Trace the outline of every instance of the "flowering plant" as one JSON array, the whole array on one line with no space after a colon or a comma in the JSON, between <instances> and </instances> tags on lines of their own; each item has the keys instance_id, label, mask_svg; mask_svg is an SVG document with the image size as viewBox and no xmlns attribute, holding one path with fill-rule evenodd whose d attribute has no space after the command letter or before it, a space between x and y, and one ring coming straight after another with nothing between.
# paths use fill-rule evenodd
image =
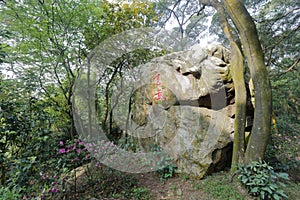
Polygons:
<instances>
[{"instance_id":1,"label":"flowering plant","mask_svg":"<svg viewBox=\"0 0 300 200\"><path fill-rule=\"evenodd\" d=\"M59 192L61 192L65 190L65 184L66 180L64 175L57 176L59 175L46 174L42 172L40 172L40 176L43 181L45 182L44 187L41 193L40 198L43 199L47 196L55 197L58 193Z\"/></svg>"},{"instance_id":2,"label":"flowering plant","mask_svg":"<svg viewBox=\"0 0 300 200\"><path fill-rule=\"evenodd\" d=\"M70 169L75 168L82 165L83 164L89 162L91 159L90 153L89 153L84 145L84 143L79 139L75 139L73 140L64 142L62 141L59 142L58 155L64 160L63 165L65 165L61 167L66 167Z\"/></svg>"},{"instance_id":3,"label":"flowering plant","mask_svg":"<svg viewBox=\"0 0 300 200\"><path fill-rule=\"evenodd\" d=\"M77 167L91 160L89 153L85 147L83 142L79 139L73 139L75 140L59 141L56 151L56 157L58 157L58 161L56 167L55 173L48 173L40 172L40 177L44 183L44 186L40 196L41 199L44 199L47 195L52 197L61 193L65 192L66 178L66 174Z\"/></svg>"}]
</instances>

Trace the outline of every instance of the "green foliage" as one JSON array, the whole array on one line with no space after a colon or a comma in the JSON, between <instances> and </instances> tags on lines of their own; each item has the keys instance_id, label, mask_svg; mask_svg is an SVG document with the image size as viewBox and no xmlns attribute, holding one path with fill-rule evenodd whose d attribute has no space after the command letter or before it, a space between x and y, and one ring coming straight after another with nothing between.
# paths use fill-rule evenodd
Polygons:
<instances>
[{"instance_id":1,"label":"green foliage","mask_svg":"<svg viewBox=\"0 0 300 200\"><path fill-rule=\"evenodd\" d=\"M89 181L89 186L93 188L90 190L94 192L92 195L89 191L89 195L90 195L96 198L105 198L124 199L132 199L149 200L153 199L150 192L147 188L137 186L139 185L138 181L134 175L114 170L114 169L99 166L97 163L94 173L90 174L93 181ZM86 188L78 188L78 190L84 189ZM93 168L93 166L90 167Z\"/></svg>"},{"instance_id":2,"label":"green foliage","mask_svg":"<svg viewBox=\"0 0 300 200\"><path fill-rule=\"evenodd\" d=\"M4 4L0 8L1 13L0 20L4 26L6 32L10 33L9 38L4 37L5 33L0 32L0 38L3 34L3 44L8 46L5 50L7 57L6 62L13 66L7 70L11 72L12 68L16 79L27 79L27 84L35 85L34 93L45 101L49 106L46 113L51 116L51 128L53 131L66 134L70 138L77 134L74 125L72 107L73 86L79 70L90 51L110 36L131 29L149 25L155 16L151 3L145 3L141 1L135 1L134 6L124 3L110 3L107 1L95 1L85 0L81 1L73 0L60 0L38 1L32 0L24 1L12 0ZM111 77L114 70L105 72L106 77ZM9 46L13 40L14 45Z\"/></svg>"},{"instance_id":3,"label":"green foliage","mask_svg":"<svg viewBox=\"0 0 300 200\"><path fill-rule=\"evenodd\" d=\"M204 9L200 3L193 1L177 1L172 0L168 1L154 1L155 8L157 13L159 13L160 18L159 22L161 26L165 26L165 23L170 23L170 19L173 17L177 19L172 22L172 34L174 35L174 39L179 41L182 44L187 46L193 43L199 42L199 37L203 37L205 31L207 27L207 22L206 24L207 17L213 15L213 9L207 8L209 9Z\"/></svg>"},{"instance_id":4,"label":"green foliage","mask_svg":"<svg viewBox=\"0 0 300 200\"><path fill-rule=\"evenodd\" d=\"M31 192L35 192L37 194L34 196L38 196L42 199L46 198L46 199L50 198L54 198L60 195L64 194L64 193L66 189L66 181L65 176L64 174L60 175L59 172L60 174L62 170L60 170L57 175L49 174L45 174L42 172L40 172L41 180L37 183L35 184L38 185L38 183L40 187L37 188L36 191L32 190Z\"/></svg>"},{"instance_id":5,"label":"green foliage","mask_svg":"<svg viewBox=\"0 0 300 200\"><path fill-rule=\"evenodd\" d=\"M299 181L299 177L292 174L299 174L299 161L300 151L299 147L300 131L300 108L299 99L300 95L299 84L299 66L300 47L298 42L300 38L299 29L300 25L299 16L299 3L295 1L289 0L285 1L281 0L257 1L249 0L247 4L254 9L255 13L253 16L256 20L260 37L264 51L267 64L271 80L272 88L273 123L272 138L265 158L273 166L276 171L285 171L289 173L292 180Z\"/></svg>"},{"instance_id":6,"label":"green foliage","mask_svg":"<svg viewBox=\"0 0 300 200\"><path fill-rule=\"evenodd\" d=\"M84 32L86 46L90 49L95 48L98 44L106 39L112 35L120 33L124 31L145 26L149 26L154 23L157 19L157 15L154 11L152 3L146 3L142 1L135 1L130 4L125 2L121 3L116 3L116 4L104 2L100 4L99 8L93 8L93 10L101 10L101 13L93 15L91 16L98 22L92 25L94 26L89 26Z\"/></svg>"},{"instance_id":7,"label":"green foliage","mask_svg":"<svg viewBox=\"0 0 300 200\"><path fill-rule=\"evenodd\" d=\"M62 164L55 167L59 168L57 169L66 167L69 171L88 162L91 160L90 154L85 147L82 141L78 139L73 139L75 140L67 140L66 142L60 141L59 144L57 152L58 163Z\"/></svg>"},{"instance_id":8,"label":"green foliage","mask_svg":"<svg viewBox=\"0 0 300 200\"><path fill-rule=\"evenodd\" d=\"M149 199L149 200L153 199L151 197L151 195L148 189L146 188L133 188L132 191L132 195L134 199L141 199L145 200Z\"/></svg>"},{"instance_id":9,"label":"green foliage","mask_svg":"<svg viewBox=\"0 0 300 200\"><path fill-rule=\"evenodd\" d=\"M14 73L14 79L0 79L0 168L1 182L0 199L20 199L24 196L33 199L38 196L53 199L68 192L73 193L71 189L67 190L65 176L77 167L89 161L88 153L80 143L69 137L70 133L74 134L71 105L73 83L84 60L90 51L101 42L113 35L129 29L152 25L160 18L154 11L153 4L135 0L133 6L126 3L112 4L107 1L73 0L26 1L12 0L0 5L0 19L1 23L0 38L0 70L7 70ZM296 169L299 165L299 142L298 144L300 126L299 85L298 71L299 45L299 16L296 1L289 0L249 1L254 7L254 17L257 22L272 79L274 113L277 120L277 127L280 131L273 135L272 157L276 156L281 159L276 169L287 170ZM130 199L152 199L148 189L136 187L136 180L130 175L125 175L111 170L102 171L100 176L89 183L103 196ZM127 70L146 62L152 58L165 52L155 52L148 50L138 50L129 53L112 63L112 68L105 71L105 78L109 80L116 68L120 71L110 86L105 83L99 86L98 105L110 110L104 99L106 89L109 98L113 86ZM209 9L197 14L199 7L198 3L190 1L187 6L180 4L175 12L183 21L184 35L194 40L207 25L200 23L213 13ZM235 185L227 183L224 175L207 178L201 187L214 199L242 199L242 195L238 193ZM266 167L260 175L268 181L267 173L272 172L272 183L265 187L265 196L271 191L273 196L285 197L283 192L274 193L273 189L280 182L276 179L281 176ZM161 178L166 179L174 176L176 169L173 164L167 164L158 171ZM133 142L124 144L129 150L137 151L139 147ZM250 185L258 179L251 169L245 168L247 176L254 177ZM160 2L155 5L164 9L176 1ZM221 33L217 27L213 23L212 32ZM160 20L165 21L171 12L169 10ZM99 118L104 118L105 109L99 113ZM299 184L291 187L293 191L298 191ZM298 199L299 195L293 195L290 199ZM184 16L179 13L184 10L188 12ZM83 192L86 187L76 189ZM117 129L113 126L112 133ZM127 64L121 66L122 61Z\"/></svg>"},{"instance_id":10,"label":"green foliage","mask_svg":"<svg viewBox=\"0 0 300 200\"><path fill-rule=\"evenodd\" d=\"M248 0L248 5L252 7L254 12L253 16L256 20L259 33L265 55L265 58L271 79L273 100L273 108L274 116L277 122L276 126L278 131L274 130L273 134L274 140L274 146L277 150L277 157L286 161L288 159L299 156L299 146L296 142L300 133L300 107L299 100L300 92L298 88L299 86L299 80L298 76L299 72L299 65L300 47L299 43L300 37L299 26L300 28L299 13L299 2L291 0L284 1L282 0L258 1ZM290 139L293 141L287 141Z\"/></svg>"},{"instance_id":11,"label":"green foliage","mask_svg":"<svg viewBox=\"0 0 300 200\"><path fill-rule=\"evenodd\" d=\"M4 61L7 56L7 52L6 51L8 47L9 46L1 43L3 42L0 42L0 64L4 62ZM9 32L4 29L6 28L4 28L0 30L0 41L3 41L5 37L6 39L9 38L10 34Z\"/></svg>"},{"instance_id":12,"label":"green foliage","mask_svg":"<svg viewBox=\"0 0 300 200\"><path fill-rule=\"evenodd\" d=\"M42 190L41 197L51 197L59 195L63 195L66 191L66 176L71 173L75 169L80 166L82 166L86 163L92 161L89 153L85 147L82 141L78 139L73 140L68 140L64 142L62 141L58 141L55 149L56 152L55 157L52 161L51 167L44 169L46 171L40 171L39 176L39 181L43 187L38 189ZM76 180L76 174L74 174L75 178Z\"/></svg>"},{"instance_id":13,"label":"green foliage","mask_svg":"<svg viewBox=\"0 0 300 200\"><path fill-rule=\"evenodd\" d=\"M300 106L299 101L300 91L298 90L299 82L297 70L296 72L291 71L283 74L279 76L275 76L272 78L273 96L273 110L277 124L276 123L278 131L277 133L274 131L275 134L278 134L277 137L280 141L278 141L279 145L282 142L290 142L290 140L297 141L297 138L299 138L300 130ZM295 146L289 146L292 148L298 148L298 149L295 149L295 152L299 152L299 148L299 144L295 144ZM292 58L289 62L293 62ZM276 73L281 73L279 72L273 72Z\"/></svg>"},{"instance_id":14,"label":"green foliage","mask_svg":"<svg viewBox=\"0 0 300 200\"><path fill-rule=\"evenodd\" d=\"M169 164L168 165L163 167L157 171L157 172L159 176L162 180L167 180L165 179L171 178L176 174L177 168L175 165Z\"/></svg>"},{"instance_id":15,"label":"green foliage","mask_svg":"<svg viewBox=\"0 0 300 200\"><path fill-rule=\"evenodd\" d=\"M22 195L21 195L19 190L15 188L9 189L11 188L5 187L0 187L0 200L18 200L22 198Z\"/></svg>"},{"instance_id":16,"label":"green foliage","mask_svg":"<svg viewBox=\"0 0 300 200\"><path fill-rule=\"evenodd\" d=\"M111 65L114 67L110 68L106 68L104 74L112 74L110 78L101 80L101 82L98 86L97 91L97 109L96 107L98 117L101 123L102 128L107 135L111 141L118 143L123 143L123 145L127 147L124 148L132 148L135 144L124 144L124 139L129 141L133 138L120 138L121 132L118 126L114 123L113 118L113 112L108 112L115 107L116 102L112 102L113 88L120 87L118 86L120 79L126 77L127 70L131 70L140 65L144 64L148 62L152 59L164 55L166 52L162 50L136 49L134 51L124 54L119 58L114 61ZM127 112L127 110L119 110L115 112ZM122 141L117 141L120 139Z\"/></svg>"},{"instance_id":17,"label":"green foliage","mask_svg":"<svg viewBox=\"0 0 300 200\"><path fill-rule=\"evenodd\" d=\"M156 172L163 181L174 176L175 176L177 169L176 165L174 165L173 161L174 161L172 157L168 155L164 155L166 156L161 156L160 161L156 164L161 167L156 171ZM160 147L156 145L153 145L152 149L153 153L155 151L162 151L164 150Z\"/></svg>"},{"instance_id":18,"label":"green foliage","mask_svg":"<svg viewBox=\"0 0 300 200\"><path fill-rule=\"evenodd\" d=\"M238 178L245 186L248 190L249 194L259 197L262 199L273 199L277 200L287 198L287 196L281 188L286 186L281 180L289 180L288 174L284 173L278 173L274 172L273 167L269 165L263 161L253 162L245 166L239 166L238 171Z\"/></svg>"},{"instance_id":19,"label":"green foliage","mask_svg":"<svg viewBox=\"0 0 300 200\"><path fill-rule=\"evenodd\" d=\"M132 188L125 190L120 193L114 194L111 195L112 198L124 199L128 199L145 200L151 200L152 198L150 193L148 189L146 188L139 188L133 187L135 188Z\"/></svg>"},{"instance_id":20,"label":"green foliage","mask_svg":"<svg viewBox=\"0 0 300 200\"><path fill-rule=\"evenodd\" d=\"M300 160L298 160L296 156L297 156L299 152L299 146L297 146L297 140L295 140L295 142L291 140L289 141L282 139L283 138L279 136L275 134L274 134L272 139L272 143L268 145L267 151L265 157L265 158L273 167L275 171L281 171L286 172L299 171Z\"/></svg>"},{"instance_id":21,"label":"green foliage","mask_svg":"<svg viewBox=\"0 0 300 200\"><path fill-rule=\"evenodd\" d=\"M207 178L203 181L202 185L195 184L194 188L195 187L201 189L199 190L203 189L208 195L208 199L220 200L227 199L232 199L239 200L246 199L243 194L240 193L237 188L239 187L238 184L229 182L230 179L226 173L222 172L223 173L218 173L214 175L206 177Z\"/></svg>"},{"instance_id":22,"label":"green foliage","mask_svg":"<svg viewBox=\"0 0 300 200\"><path fill-rule=\"evenodd\" d=\"M285 190L289 198L289 199L293 200L293 199L297 200L295 199L300 199L300 191L299 193L300 187L300 183L298 182L299 183L295 183L289 182L291 183L287 183L287 186Z\"/></svg>"},{"instance_id":23,"label":"green foliage","mask_svg":"<svg viewBox=\"0 0 300 200\"><path fill-rule=\"evenodd\" d=\"M44 110L46 105L31 94L32 87L25 84L21 81L7 80L1 80L0 98L0 106L1 110L0 117L0 138L1 180L2 184L7 184L11 187L19 187L28 186L28 182L32 179L34 179L35 174L38 173L38 168L43 166L38 162L43 161L51 154L51 140L49 137L50 132L49 128L50 124L50 120Z\"/></svg>"},{"instance_id":24,"label":"green foliage","mask_svg":"<svg viewBox=\"0 0 300 200\"><path fill-rule=\"evenodd\" d=\"M44 188L46 196L48 190L57 191L50 185L55 181L53 177L60 177L60 173L65 173L89 161L87 151L74 138L75 133L72 109L72 88L79 69L90 50L112 35L133 28L138 28L151 23L156 17L151 4L135 1L135 7L127 4L115 4L104 1L74 0L24 1L12 0L0 5L0 21L3 26L0 33L0 71L5 70L13 73L13 79L2 80L1 73L0 103L0 172L2 185L8 184L10 189L14 186L19 188L26 187L22 192L34 195ZM141 60L135 59L133 65L137 65L153 55L149 52L141 50L130 54L125 59L132 60L136 56ZM106 77L110 77L113 71L107 71ZM41 173L47 175L47 179L40 178ZM63 147L59 144L60 140L64 143ZM115 65L120 65L116 61Z\"/></svg>"}]
</instances>

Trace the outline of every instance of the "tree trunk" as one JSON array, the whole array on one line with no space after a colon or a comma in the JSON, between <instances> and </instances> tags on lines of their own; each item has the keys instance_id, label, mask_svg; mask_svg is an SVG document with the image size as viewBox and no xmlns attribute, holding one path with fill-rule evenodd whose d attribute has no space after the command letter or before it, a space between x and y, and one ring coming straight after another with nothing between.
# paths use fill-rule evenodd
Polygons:
<instances>
[{"instance_id":1,"label":"tree trunk","mask_svg":"<svg viewBox=\"0 0 300 200\"><path fill-rule=\"evenodd\" d=\"M234 123L234 137L233 154L231 166L231 172L236 172L238 163L243 163L244 159L245 149L245 130L246 108L247 94L246 92L244 74L244 66L243 57L239 48L236 43L230 42L232 56L231 61L231 72L234 84L235 92L235 107L236 107Z\"/></svg>"},{"instance_id":2,"label":"tree trunk","mask_svg":"<svg viewBox=\"0 0 300 200\"><path fill-rule=\"evenodd\" d=\"M241 40L242 45L247 61L250 71L254 86L255 104L255 109L253 126L251 134L248 145L246 150L245 159L245 164L255 160L259 160L263 158L267 147L268 141L270 135L271 113L271 88L269 79L267 69L264 62L264 55L258 37L256 27L250 15L246 9L243 3L239 0L222 0L229 15L236 27L239 33Z\"/></svg>"},{"instance_id":3,"label":"tree trunk","mask_svg":"<svg viewBox=\"0 0 300 200\"><path fill-rule=\"evenodd\" d=\"M231 172L236 172L238 163L243 163L245 151L245 129L246 107L246 92L244 74L244 58L241 52L240 48L235 41L232 33L233 29L229 24L226 18L226 15L222 4L217 1L216 0L213 4L219 14L219 20L223 30L226 36L230 41L231 55L231 66L230 71L233 79L235 91L235 107L236 107L234 123L234 140L232 160L231 167Z\"/></svg>"}]
</instances>

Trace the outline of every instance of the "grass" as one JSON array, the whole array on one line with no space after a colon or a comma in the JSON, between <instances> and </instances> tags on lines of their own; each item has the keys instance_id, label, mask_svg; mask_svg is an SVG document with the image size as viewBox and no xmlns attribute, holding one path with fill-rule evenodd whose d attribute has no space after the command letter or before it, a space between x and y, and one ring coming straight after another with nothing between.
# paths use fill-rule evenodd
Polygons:
<instances>
[{"instance_id":1,"label":"grass","mask_svg":"<svg viewBox=\"0 0 300 200\"><path fill-rule=\"evenodd\" d=\"M300 191L299 193L300 187L300 183L289 182L286 187L285 190L287 194L289 199L293 200L300 199Z\"/></svg>"},{"instance_id":2,"label":"grass","mask_svg":"<svg viewBox=\"0 0 300 200\"><path fill-rule=\"evenodd\" d=\"M220 172L207 177L203 181L201 185L198 185L198 188L204 190L204 191L207 195L207 199L210 200L222 200L226 199L235 200L242 200L251 199L249 195L247 193L241 186L238 182L232 182L231 184L230 180L231 178L229 173L227 172Z\"/></svg>"}]
</instances>

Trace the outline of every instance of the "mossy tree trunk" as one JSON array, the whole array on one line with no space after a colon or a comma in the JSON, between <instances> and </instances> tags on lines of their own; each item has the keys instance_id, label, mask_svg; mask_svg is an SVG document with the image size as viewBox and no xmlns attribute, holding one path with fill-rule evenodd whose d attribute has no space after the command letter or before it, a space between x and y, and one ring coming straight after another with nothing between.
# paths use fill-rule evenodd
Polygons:
<instances>
[{"instance_id":1,"label":"mossy tree trunk","mask_svg":"<svg viewBox=\"0 0 300 200\"><path fill-rule=\"evenodd\" d=\"M230 43L231 53L231 67L230 69L234 84L235 92L235 104L236 108L234 124L234 140L232 160L231 167L231 171L235 172L239 163L243 163L245 151L245 129L246 107L246 103L247 99L246 94L246 90L244 76L244 58L241 52L241 48L238 44L239 40L236 34L233 33L233 29L228 23L223 5L217 1L212 4L216 9L219 15L219 20L223 30Z\"/></svg>"},{"instance_id":2,"label":"mossy tree trunk","mask_svg":"<svg viewBox=\"0 0 300 200\"><path fill-rule=\"evenodd\" d=\"M269 139L271 127L271 112L272 108L271 97L271 87L266 66L264 62L264 56L258 36L256 27L250 15L241 0L201 0L202 4L209 6L213 6L218 12L221 25L224 32L229 40L232 54L231 62L232 68L232 76L235 84L236 100L236 109L234 127L235 134L232 167L231 171L235 171L238 163L242 163L246 164L252 161L263 159ZM246 97L246 92L244 82L244 63L247 62L250 72L254 87L255 105L254 121L250 137L245 151L245 137L244 133L245 127ZM227 19L230 17L235 27L231 27Z\"/></svg>"},{"instance_id":3,"label":"mossy tree trunk","mask_svg":"<svg viewBox=\"0 0 300 200\"><path fill-rule=\"evenodd\" d=\"M263 159L266 149L268 141L270 135L271 113L271 88L267 70L266 66L264 62L264 56L258 36L257 32L256 27L250 15L246 9L243 3L239 0L221 0L229 16L232 20L235 26L238 31L241 42L243 48L243 52L246 58L254 86L255 103L255 107L254 120L251 135L246 149L244 162L247 163L251 162L251 161Z\"/></svg>"}]
</instances>

